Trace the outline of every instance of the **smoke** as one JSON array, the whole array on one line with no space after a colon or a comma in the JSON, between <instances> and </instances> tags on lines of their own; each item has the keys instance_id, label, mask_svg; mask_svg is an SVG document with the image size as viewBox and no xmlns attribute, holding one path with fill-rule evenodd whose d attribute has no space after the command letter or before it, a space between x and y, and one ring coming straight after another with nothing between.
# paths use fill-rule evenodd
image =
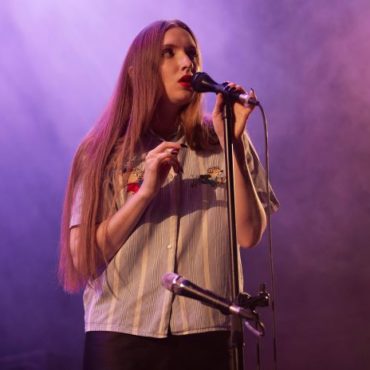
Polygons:
<instances>
[{"instance_id":1,"label":"smoke","mask_svg":"<svg viewBox=\"0 0 370 370\"><path fill-rule=\"evenodd\" d=\"M334 1L228 1L138 1L66 0L62 2L41 0L4 0L0 10L0 96L1 118L0 133L1 257L0 288L2 292L0 329L3 335L0 357L39 349L61 355L70 368L78 367L81 356L83 324L80 297L69 298L59 290L55 276L58 251L59 222L65 184L74 150L82 138L100 115L114 88L122 61L132 39L143 27L154 20L179 18L189 24L199 39L206 71L218 81L231 80L255 89L268 115L270 126L270 148L272 184L282 204L281 210L273 218L277 279L278 323L281 367L287 369L308 369L347 368L365 369L369 363L366 344L369 327L365 309L369 302L361 292L367 288L370 278L366 262L369 258L370 175L368 169L370 126L370 73L369 69L370 7L367 1L338 2ZM248 289L255 290L260 281L269 281L266 239L256 249L243 253ZM263 141L261 119L256 111L247 126L261 154ZM271 364L270 349L266 343L266 363ZM269 312L263 315L271 329ZM353 327L363 328L356 336Z\"/></svg>"}]
</instances>

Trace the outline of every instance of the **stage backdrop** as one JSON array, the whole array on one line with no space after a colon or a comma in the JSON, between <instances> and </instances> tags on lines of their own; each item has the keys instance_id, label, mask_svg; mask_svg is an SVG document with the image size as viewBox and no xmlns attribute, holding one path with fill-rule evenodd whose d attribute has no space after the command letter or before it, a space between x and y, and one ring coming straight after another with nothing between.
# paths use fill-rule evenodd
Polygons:
<instances>
[{"instance_id":1,"label":"stage backdrop","mask_svg":"<svg viewBox=\"0 0 370 370\"><path fill-rule=\"evenodd\" d=\"M2 0L0 7L0 102L1 112L0 135L0 262L0 368L6 369L16 364L38 364L39 368L79 369L83 342L83 317L81 297L63 294L56 277L60 217L64 190L73 153L77 145L99 116L113 90L123 58L134 35L149 22L163 18L180 18L189 24L198 36L203 51L204 69L218 81L231 80L255 89L268 115L270 127L271 180L281 202L281 209L272 219L274 261L276 281L277 337L279 369L289 370L366 369L370 367L369 281L370 237L369 161L370 151L370 71L369 67L370 5L368 0L339 1L245 0L218 1L210 0L166 1L70 0ZM265 238L258 248L243 252L247 290L255 294L260 282L266 282L271 291L267 242ZM272 369L272 321L270 309L261 309L260 313L267 326L267 335L261 342L263 369ZM261 118L257 110L248 124L250 132L263 158L263 131ZM254 369L255 339L247 333L247 365Z\"/></svg>"}]
</instances>

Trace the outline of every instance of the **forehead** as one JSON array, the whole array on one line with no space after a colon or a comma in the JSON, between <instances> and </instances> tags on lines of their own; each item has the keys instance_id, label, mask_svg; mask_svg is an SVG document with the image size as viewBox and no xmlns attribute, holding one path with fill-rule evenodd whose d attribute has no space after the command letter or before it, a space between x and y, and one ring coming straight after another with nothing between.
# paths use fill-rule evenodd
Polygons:
<instances>
[{"instance_id":1,"label":"forehead","mask_svg":"<svg viewBox=\"0 0 370 370\"><path fill-rule=\"evenodd\" d=\"M184 29L180 27L175 27L166 31L165 36L164 34L163 44L165 45L172 44L170 45L185 46L192 46L196 47L196 45L192 37L189 32L188 32Z\"/></svg>"}]
</instances>

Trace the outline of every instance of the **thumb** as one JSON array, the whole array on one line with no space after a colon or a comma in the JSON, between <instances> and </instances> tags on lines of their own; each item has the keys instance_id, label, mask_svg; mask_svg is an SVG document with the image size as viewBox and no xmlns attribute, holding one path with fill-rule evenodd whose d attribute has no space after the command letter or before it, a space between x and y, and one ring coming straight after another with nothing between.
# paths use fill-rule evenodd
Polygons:
<instances>
[{"instance_id":1,"label":"thumb","mask_svg":"<svg viewBox=\"0 0 370 370\"><path fill-rule=\"evenodd\" d=\"M216 99L213 111L213 115L222 114L224 105L224 101L223 96L221 93L219 93L216 95Z\"/></svg>"}]
</instances>

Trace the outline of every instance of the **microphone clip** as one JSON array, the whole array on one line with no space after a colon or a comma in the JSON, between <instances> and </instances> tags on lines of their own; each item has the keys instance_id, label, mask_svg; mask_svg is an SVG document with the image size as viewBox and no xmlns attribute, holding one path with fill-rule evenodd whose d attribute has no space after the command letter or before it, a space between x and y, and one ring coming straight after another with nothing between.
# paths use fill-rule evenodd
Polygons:
<instances>
[{"instance_id":1,"label":"microphone clip","mask_svg":"<svg viewBox=\"0 0 370 370\"><path fill-rule=\"evenodd\" d=\"M258 312L256 311L256 307L266 307L270 305L270 295L267 291L264 283L261 283L258 295L252 296L246 292L242 292L238 294L235 300L235 304L243 308L251 311L252 315L254 315L254 321L244 321L246 328L258 337L265 336L265 327L262 321L260 320Z\"/></svg>"},{"instance_id":2,"label":"microphone clip","mask_svg":"<svg viewBox=\"0 0 370 370\"><path fill-rule=\"evenodd\" d=\"M267 292L266 287L264 283L261 283L258 295L253 296L245 292L240 292L236 298L236 304L246 309L256 310L254 309L257 307L265 307L269 306L270 302L270 294Z\"/></svg>"}]
</instances>

